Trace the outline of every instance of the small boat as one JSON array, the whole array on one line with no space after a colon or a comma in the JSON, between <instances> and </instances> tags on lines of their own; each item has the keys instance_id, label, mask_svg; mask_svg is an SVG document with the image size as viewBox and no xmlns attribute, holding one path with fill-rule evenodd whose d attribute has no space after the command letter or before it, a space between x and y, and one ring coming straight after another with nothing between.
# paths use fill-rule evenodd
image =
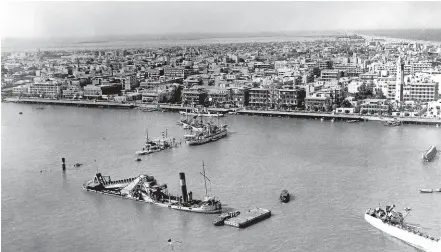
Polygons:
<instances>
[{"instance_id":1,"label":"small boat","mask_svg":"<svg viewBox=\"0 0 441 252\"><path fill-rule=\"evenodd\" d=\"M335 120L335 118L331 119L331 122L334 122Z\"/></svg>"},{"instance_id":2,"label":"small boat","mask_svg":"<svg viewBox=\"0 0 441 252\"><path fill-rule=\"evenodd\" d=\"M36 109L40 110L44 109L44 107L37 107Z\"/></svg>"},{"instance_id":3,"label":"small boat","mask_svg":"<svg viewBox=\"0 0 441 252\"><path fill-rule=\"evenodd\" d=\"M238 217L236 216L240 215L240 211L236 211L232 212L224 213L220 215L213 221L213 225L218 226L224 225L225 220L235 217Z\"/></svg>"},{"instance_id":4,"label":"small boat","mask_svg":"<svg viewBox=\"0 0 441 252\"><path fill-rule=\"evenodd\" d=\"M385 122L384 126L400 126L402 124L401 121L400 121L396 119L393 119L395 120L387 121Z\"/></svg>"},{"instance_id":5,"label":"small boat","mask_svg":"<svg viewBox=\"0 0 441 252\"><path fill-rule=\"evenodd\" d=\"M280 193L280 198L281 202L285 203L289 202L290 198L289 192L286 190L282 190L281 195Z\"/></svg>"},{"instance_id":6,"label":"small boat","mask_svg":"<svg viewBox=\"0 0 441 252\"><path fill-rule=\"evenodd\" d=\"M141 158L136 158L135 161L139 162L140 160L141 162Z\"/></svg>"},{"instance_id":7,"label":"small boat","mask_svg":"<svg viewBox=\"0 0 441 252\"><path fill-rule=\"evenodd\" d=\"M321 119L322 123L324 121L324 117L322 117Z\"/></svg>"},{"instance_id":8,"label":"small boat","mask_svg":"<svg viewBox=\"0 0 441 252\"><path fill-rule=\"evenodd\" d=\"M422 157L423 161L428 162L432 160L436 155L437 151L435 146L431 146Z\"/></svg>"},{"instance_id":9,"label":"small boat","mask_svg":"<svg viewBox=\"0 0 441 252\"><path fill-rule=\"evenodd\" d=\"M77 163L73 165L75 166L73 167L79 167L83 165L84 164L78 163Z\"/></svg>"},{"instance_id":10,"label":"small boat","mask_svg":"<svg viewBox=\"0 0 441 252\"><path fill-rule=\"evenodd\" d=\"M436 190L435 188L435 192L441 192L441 188L437 188Z\"/></svg>"},{"instance_id":11,"label":"small boat","mask_svg":"<svg viewBox=\"0 0 441 252\"><path fill-rule=\"evenodd\" d=\"M431 189L427 189L421 188L423 189L419 189L421 193L433 193L433 190Z\"/></svg>"},{"instance_id":12,"label":"small boat","mask_svg":"<svg viewBox=\"0 0 441 252\"><path fill-rule=\"evenodd\" d=\"M349 120L346 122L351 123L357 123L360 121L358 120Z\"/></svg>"},{"instance_id":13,"label":"small boat","mask_svg":"<svg viewBox=\"0 0 441 252\"><path fill-rule=\"evenodd\" d=\"M405 207L404 210L406 211L410 211L411 209L412 208Z\"/></svg>"},{"instance_id":14,"label":"small boat","mask_svg":"<svg viewBox=\"0 0 441 252\"><path fill-rule=\"evenodd\" d=\"M19 114L23 114L23 112L19 112Z\"/></svg>"}]
</instances>

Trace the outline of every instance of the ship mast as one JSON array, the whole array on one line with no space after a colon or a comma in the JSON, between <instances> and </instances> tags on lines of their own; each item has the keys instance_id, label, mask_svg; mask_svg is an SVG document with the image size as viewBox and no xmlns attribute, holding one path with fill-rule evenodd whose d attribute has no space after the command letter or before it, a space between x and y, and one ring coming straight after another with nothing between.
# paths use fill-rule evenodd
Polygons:
<instances>
[{"instance_id":1,"label":"ship mast","mask_svg":"<svg viewBox=\"0 0 441 252\"><path fill-rule=\"evenodd\" d=\"M210 181L211 182L206 176L205 174L204 161L202 162L203 168L203 173L199 173L204 177L205 190L205 194L206 198L208 196L207 187L206 180Z\"/></svg>"}]
</instances>

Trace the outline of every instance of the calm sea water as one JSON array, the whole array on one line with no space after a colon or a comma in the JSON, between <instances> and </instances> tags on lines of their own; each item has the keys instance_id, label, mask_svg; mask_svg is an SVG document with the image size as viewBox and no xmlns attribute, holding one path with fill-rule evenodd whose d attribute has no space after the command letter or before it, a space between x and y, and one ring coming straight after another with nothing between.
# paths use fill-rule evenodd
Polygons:
<instances>
[{"instance_id":1,"label":"calm sea water","mask_svg":"<svg viewBox=\"0 0 441 252\"><path fill-rule=\"evenodd\" d=\"M415 249L382 233L365 222L363 215L366 208L395 203L401 211L405 206L413 208L407 222L423 226L423 230L435 236L441 236L441 194L419 194L418 187L436 188L441 186L441 159L439 155L432 163L421 163L422 152L433 144L441 146L441 129L430 126L405 125L401 127L386 127L374 122L355 124L314 120L244 116L229 116L222 120L230 125L229 137L206 145L191 147L185 145L144 157L141 162L134 162L134 152L142 147L146 126L150 136L159 136L167 127L169 136L180 138L184 131L174 123L180 118L178 113L147 113L140 111L48 106L41 110L32 105L3 103L1 110L1 129L2 251L15 251L55 252L64 251L169 251L168 238L182 242L174 245L174 251L366 251L411 252ZM84 182L92 178L97 170L116 179L129 177L144 173L154 175L160 182L167 183L171 191L179 191L179 172L186 172L188 187L198 198L204 195L203 179L200 173L203 160L210 180L208 192L219 197L228 209L244 211L253 207L270 208L274 214L271 218L248 228L241 230L227 226L215 227L211 223L215 216L183 212L104 195L87 192L81 189ZM277 204L280 191L286 187L296 198L287 204ZM61 173L61 157L67 159L67 172ZM79 168L72 167L77 162L85 164Z\"/></svg>"}]
</instances>

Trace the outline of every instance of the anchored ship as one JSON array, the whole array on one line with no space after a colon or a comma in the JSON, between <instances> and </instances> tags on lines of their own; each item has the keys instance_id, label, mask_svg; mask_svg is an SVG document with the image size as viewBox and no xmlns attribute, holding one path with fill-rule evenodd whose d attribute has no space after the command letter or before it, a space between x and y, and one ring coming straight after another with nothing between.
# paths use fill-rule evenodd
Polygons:
<instances>
[{"instance_id":1,"label":"anchored ship","mask_svg":"<svg viewBox=\"0 0 441 252\"><path fill-rule=\"evenodd\" d=\"M176 195L172 195L168 192L166 184L159 185L154 177L144 174L131 178L112 181L110 176L102 176L101 173L97 173L94 179L83 184L83 189L88 191L100 193L153 204L159 206L179 210L199 213L214 214L221 213L222 209L221 202L215 197L211 197L206 194L203 200L193 199L191 190L188 194L187 191L184 173L179 173L181 186L182 196Z\"/></svg>"},{"instance_id":2,"label":"anchored ship","mask_svg":"<svg viewBox=\"0 0 441 252\"><path fill-rule=\"evenodd\" d=\"M210 113L206 108L199 107L201 108L195 108L190 112L184 111L186 112L181 111L180 114L185 116L190 115L190 116L207 117L222 117L225 115L217 113L215 114Z\"/></svg>"},{"instance_id":3,"label":"anchored ship","mask_svg":"<svg viewBox=\"0 0 441 252\"><path fill-rule=\"evenodd\" d=\"M135 154L139 155L143 155L150 154L152 153L161 151L166 149L171 148L177 145L174 140L167 137L167 130L164 137L164 132L162 138L159 138L151 140L148 135L148 131L147 129L146 136L146 142L145 147L141 150L140 151L136 151Z\"/></svg>"},{"instance_id":4,"label":"anchored ship","mask_svg":"<svg viewBox=\"0 0 441 252\"><path fill-rule=\"evenodd\" d=\"M423 161L428 162L432 160L436 155L437 154L437 150L435 146L431 146L422 157Z\"/></svg>"},{"instance_id":5,"label":"anchored ship","mask_svg":"<svg viewBox=\"0 0 441 252\"><path fill-rule=\"evenodd\" d=\"M404 218L403 214L394 210L395 205L391 206L386 206L386 209L384 210L379 207L375 209L368 209L365 214L365 220L373 226L390 235L401 240L406 243L416 248L420 249L424 251L433 252L437 252L441 251L441 243L439 238L435 238L421 232L414 227L404 222ZM408 212L406 210L406 215Z\"/></svg>"}]
</instances>

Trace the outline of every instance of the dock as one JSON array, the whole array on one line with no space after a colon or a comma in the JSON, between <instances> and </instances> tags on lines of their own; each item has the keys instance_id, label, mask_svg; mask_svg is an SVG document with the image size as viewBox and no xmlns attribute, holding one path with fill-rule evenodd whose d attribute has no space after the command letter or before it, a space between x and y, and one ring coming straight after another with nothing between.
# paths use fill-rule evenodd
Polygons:
<instances>
[{"instance_id":1,"label":"dock","mask_svg":"<svg viewBox=\"0 0 441 252\"><path fill-rule=\"evenodd\" d=\"M271 211L266 209L260 208L256 208L252 209L247 212L242 213L238 216L233 218L231 218L225 221L225 224L231 226L238 228L244 228L261 221L270 217L271 215Z\"/></svg>"}]
</instances>

